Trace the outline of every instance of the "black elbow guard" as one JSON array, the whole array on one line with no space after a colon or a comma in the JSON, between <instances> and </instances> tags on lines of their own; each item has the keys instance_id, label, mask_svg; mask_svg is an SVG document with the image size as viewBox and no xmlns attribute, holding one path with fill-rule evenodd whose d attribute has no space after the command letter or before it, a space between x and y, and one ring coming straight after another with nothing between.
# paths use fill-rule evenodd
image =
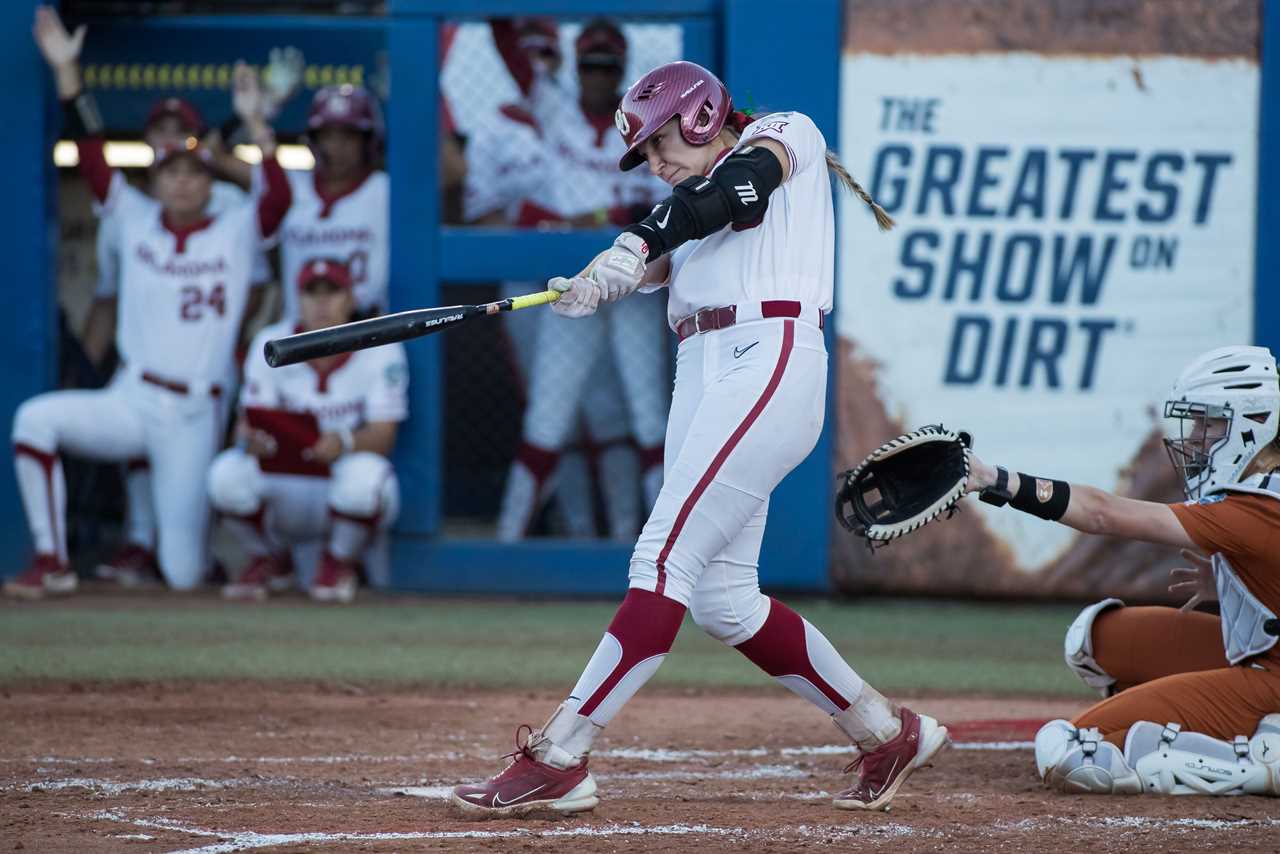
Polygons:
<instances>
[{"instance_id":1,"label":"black elbow guard","mask_svg":"<svg viewBox=\"0 0 1280 854\"><path fill-rule=\"evenodd\" d=\"M782 182L782 166L772 151L751 145L727 157L711 177L693 176L677 184L670 197L659 205L644 220L624 230L641 236L649 246L649 262L690 240L703 239L728 225L757 222L768 208L768 197Z\"/></svg>"}]
</instances>

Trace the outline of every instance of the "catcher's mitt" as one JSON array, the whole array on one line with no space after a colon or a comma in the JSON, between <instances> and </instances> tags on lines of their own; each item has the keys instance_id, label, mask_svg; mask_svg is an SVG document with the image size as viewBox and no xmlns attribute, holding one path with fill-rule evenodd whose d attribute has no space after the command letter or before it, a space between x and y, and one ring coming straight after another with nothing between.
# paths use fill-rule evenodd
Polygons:
<instances>
[{"instance_id":1,"label":"catcher's mitt","mask_svg":"<svg viewBox=\"0 0 1280 854\"><path fill-rule=\"evenodd\" d=\"M965 493L970 467L966 449L972 446L972 436L966 432L945 430L940 424L926 426L893 439L873 451L856 466L840 475L835 504L836 517L847 530L865 538L872 549L920 528L946 511L956 512L955 505Z\"/></svg>"}]
</instances>

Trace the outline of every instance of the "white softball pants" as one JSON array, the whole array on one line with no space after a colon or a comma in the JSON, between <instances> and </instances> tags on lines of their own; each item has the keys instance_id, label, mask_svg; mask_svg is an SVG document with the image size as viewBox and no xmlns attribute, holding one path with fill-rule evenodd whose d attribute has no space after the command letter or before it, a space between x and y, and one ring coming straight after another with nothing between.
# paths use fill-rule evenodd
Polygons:
<instances>
[{"instance_id":1,"label":"white softball pants","mask_svg":"<svg viewBox=\"0 0 1280 854\"><path fill-rule=\"evenodd\" d=\"M206 573L209 512L207 496L200 486L222 438L219 403L207 394L181 395L126 375L102 390L85 391L73 390L45 393L22 403L15 415L12 432L17 480L36 550L67 561L65 510L66 490L60 455L64 453L104 462L120 462L145 457L150 463L152 494L158 528L158 562L168 584L177 590L196 588Z\"/></svg>"},{"instance_id":2,"label":"white softball pants","mask_svg":"<svg viewBox=\"0 0 1280 854\"><path fill-rule=\"evenodd\" d=\"M379 543L398 515L400 501L398 483L391 462L377 453L355 452L340 457L331 467L330 478L263 473L257 459L236 447L220 452L208 472L208 489L214 508L230 521L254 519L254 524L240 524L231 528L251 555L283 550L294 544L325 538L325 547L337 557L346 560L361 559L367 550ZM380 560L377 567L368 566L371 582L381 586L390 581Z\"/></svg>"},{"instance_id":3,"label":"white softball pants","mask_svg":"<svg viewBox=\"0 0 1280 854\"><path fill-rule=\"evenodd\" d=\"M689 337L679 346L674 394L666 433L664 482L654 508L640 536L630 564L630 586L664 595L687 606L696 622L711 635L732 645L753 637L768 616L769 602L759 591L758 563L771 490L814 448L823 426L827 380L827 355L821 329L801 320L772 318L742 323L726 329Z\"/></svg>"}]
</instances>

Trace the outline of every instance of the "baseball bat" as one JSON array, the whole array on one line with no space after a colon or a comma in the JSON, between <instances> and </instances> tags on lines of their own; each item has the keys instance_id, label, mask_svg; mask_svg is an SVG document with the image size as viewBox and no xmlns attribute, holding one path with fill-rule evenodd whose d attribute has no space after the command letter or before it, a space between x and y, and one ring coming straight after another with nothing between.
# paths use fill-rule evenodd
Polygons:
<instances>
[{"instance_id":1,"label":"baseball bat","mask_svg":"<svg viewBox=\"0 0 1280 854\"><path fill-rule=\"evenodd\" d=\"M476 318L555 302L561 296L557 291L548 290L483 304L463 305L410 310L270 340L265 344L264 353L267 363L274 368L323 357L407 340L443 331Z\"/></svg>"},{"instance_id":2,"label":"baseball bat","mask_svg":"<svg viewBox=\"0 0 1280 854\"><path fill-rule=\"evenodd\" d=\"M1280 636L1280 618L1271 618L1264 622L1263 627L1265 632L1272 635Z\"/></svg>"}]
</instances>

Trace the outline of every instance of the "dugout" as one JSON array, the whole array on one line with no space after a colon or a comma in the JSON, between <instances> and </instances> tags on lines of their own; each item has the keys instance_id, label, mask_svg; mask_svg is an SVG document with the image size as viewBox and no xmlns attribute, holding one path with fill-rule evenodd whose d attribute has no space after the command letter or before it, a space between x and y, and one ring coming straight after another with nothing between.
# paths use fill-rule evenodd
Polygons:
<instances>
[{"instance_id":1,"label":"dugout","mask_svg":"<svg viewBox=\"0 0 1280 854\"><path fill-rule=\"evenodd\" d=\"M140 127L148 102L168 86L216 116L224 115L229 67L237 58L263 57L271 47L291 43L302 48L310 65L304 89L275 122L283 129L299 128L309 91L331 82L395 81L387 107L392 221L390 302L393 310L463 299L469 284L508 278L545 278L576 267L610 241L613 231L540 232L468 229L443 224L438 164L440 67L443 26L498 16L540 14L574 22L605 14L630 23L677 27L683 56L716 70L738 98L763 107L798 109L810 114L836 149L842 7L839 0L809 0L780 7L765 0L657 0L641 5L610 0L393 0L385 4L355 4L356 15L306 14L322 4L299 2L288 15L250 14L250 3L220 4L229 13L130 17L142 4L84 3L69 11L101 11L101 16L68 17L68 24L88 23L92 32L85 58L86 82L98 97L110 126ZM404 495L394 550L393 585L407 590L607 596L625 589L629 544L542 539L506 546L481 537L451 535L444 523L446 417L445 342L430 338L410 344L412 421L402 432L395 459ZM51 82L29 33L35 1L5 4L5 77L15 82L15 118L0 143L0 152L24 167L8 170L0 222L6 233L14 288L21 288L21 309L6 313L7 333L0 337L11 367L0 393L0 409L8 418L24 399L55 386L57 183L51 153L61 122ZM761 581L771 589L824 590L828 587L833 422L829 419L823 437L810 457L774 493L761 563ZM21 569L30 547L12 474L6 471L0 502L11 522L0 533L6 575Z\"/></svg>"}]
</instances>

